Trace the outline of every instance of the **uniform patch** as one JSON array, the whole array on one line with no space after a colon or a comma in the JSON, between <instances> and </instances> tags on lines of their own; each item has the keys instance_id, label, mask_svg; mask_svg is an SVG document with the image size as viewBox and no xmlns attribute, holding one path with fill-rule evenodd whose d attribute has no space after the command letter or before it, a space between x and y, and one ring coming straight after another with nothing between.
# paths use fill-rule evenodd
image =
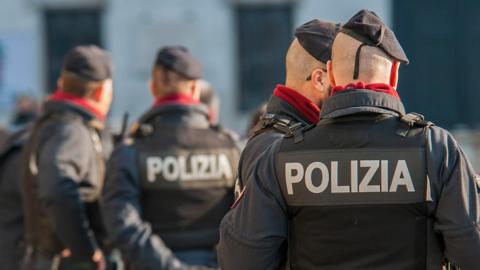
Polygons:
<instances>
[{"instance_id":1,"label":"uniform patch","mask_svg":"<svg viewBox=\"0 0 480 270\"><path fill-rule=\"evenodd\" d=\"M416 203L425 201L427 180L423 149L354 149L350 150L327 150L281 153L279 155L279 173L282 190L289 205L311 205L326 206L331 205Z\"/></svg>"},{"instance_id":2,"label":"uniform patch","mask_svg":"<svg viewBox=\"0 0 480 270\"><path fill-rule=\"evenodd\" d=\"M140 164L142 172L142 182L150 187L169 188L188 187L192 188L199 187L203 188L208 187L223 186L227 185L232 186L235 177L234 170L236 168L231 159L232 155L229 150L224 150L217 149L213 150L178 151L174 152L152 153L145 153L140 156Z\"/></svg>"}]
</instances>

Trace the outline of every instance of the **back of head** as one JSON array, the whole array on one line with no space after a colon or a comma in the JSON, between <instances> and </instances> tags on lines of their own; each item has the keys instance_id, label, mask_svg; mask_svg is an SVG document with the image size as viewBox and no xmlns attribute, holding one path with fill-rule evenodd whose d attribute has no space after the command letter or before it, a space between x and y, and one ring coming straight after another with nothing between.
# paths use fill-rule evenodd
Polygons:
<instances>
[{"instance_id":1,"label":"back of head","mask_svg":"<svg viewBox=\"0 0 480 270\"><path fill-rule=\"evenodd\" d=\"M408 60L393 31L389 29L375 13L367 10L361 10L352 17L348 22L343 25L332 46L332 63L329 67L330 75L330 80L336 85L343 85L354 82L359 81L367 83L383 83L396 87L397 74L398 70L398 62L402 62L408 64Z\"/></svg>"},{"instance_id":2,"label":"back of head","mask_svg":"<svg viewBox=\"0 0 480 270\"><path fill-rule=\"evenodd\" d=\"M362 48L359 55L360 63L358 67L358 76L355 80L354 75L356 56L357 49L363 44L361 42L343 33L339 33L333 45L332 52L333 73L336 85L345 85L352 82L361 81L367 83L384 83L389 84L390 82L391 69L393 64L393 59L380 49L376 47L368 47Z\"/></svg>"},{"instance_id":3,"label":"back of head","mask_svg":"<svg viewBox=\"0 0 480 270\"><path fill-rule=\"evenodd\" d=\"M330 60L332 43L339 29L339 24L336 24L315 19L305 23L297 28L295 31L295 38L288 49L286 57L286 85L300 91L301 85L305 83L307 78L311 75L312 71L319 68L325 70L327 61Z\"/></svg>"},{"instance_id":4,"label":"back of head","mask_svg":"<svg viewBox=\"0 0 480 270\"><path fill-rule=\"evenodd\" d=\"M88 97L93 94L93 92L101 86L103 82L112 78L112 64L111 59L108 53L99 47L92 45L86 45L78 46L69 51L65 57L61 74L62 90L65 92L75 96L83 98Z\"/></svg>"},{"instance_id":5,"label":"back of head","mask_svg":"<svg viewBox=\"0 0 480 270\"><path fill-rule=\"evenodd\" d=\"M300 90L302 85L306 82L306 80L313 70L318 68L325 69L325 64L322 63L309 54L299 43L298 39L295 39L292 43L288 50L286 57L286 85L294 89Z\"/></svg>"},{"instance_id":6,"label":"back of head","mask_svg":"<svg viewBox=\"0 0 480 270\"><path fill-rule=\"evenodd\" d=\"M152 72L152 79L153 85L152 87L155 95L160 96L173 93L178 93L191 94L191 87L195 85L195 81L202 77L202 69L201 65L189 52L185 47L179 46L167 46L161 48L158 52L155 60Z\"/></svg>"}]
</instances>

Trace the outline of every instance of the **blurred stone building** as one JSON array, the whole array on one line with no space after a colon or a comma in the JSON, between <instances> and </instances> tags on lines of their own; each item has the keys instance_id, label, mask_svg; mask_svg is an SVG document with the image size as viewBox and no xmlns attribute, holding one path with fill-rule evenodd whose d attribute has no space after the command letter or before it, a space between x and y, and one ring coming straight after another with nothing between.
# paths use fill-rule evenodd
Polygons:
<instances>
[{"instance_id":1,"label":"blurred stone building","mask_svg":"<svg viewBox=\"0 0 480 270\"><path fill-rule=\"evenodd\" d=\"M220 121L229 128L243 132L250 112L268 97L277 83L283 83L284 71L284 55L292 38L293 28L314 17L332 21L345 21L359 9L366 8L376 11L395 30L411 61L411 65L401 68L399 91L409 111L423 112L429 119L454 131L467 147L466 153L477 160L477 137L474 131L480 122L480 115L477 111L480 95L476 81L480 68L475 57L479 58L480 30L472 20L480 13L480 1L421 0L363 0L155 0L0 0L0 112L4 123L16 95L29 95L40 98L54 90L63 55L71 47L77 44L94 43L106 48L112 53L115 66L115 98L109 121L117 127L123 114L127 110L135 119L152 104L147 85L154 54L161 45L184 44L203 62L206 80L210 81L221 96L221 108Z\"/></svg>"}]
</instances>

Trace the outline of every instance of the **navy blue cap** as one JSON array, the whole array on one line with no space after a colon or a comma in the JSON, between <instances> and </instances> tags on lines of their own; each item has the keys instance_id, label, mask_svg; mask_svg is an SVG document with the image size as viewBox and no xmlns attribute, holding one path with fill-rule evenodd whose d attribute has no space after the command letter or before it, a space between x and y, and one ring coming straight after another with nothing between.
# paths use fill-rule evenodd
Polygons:
<instances>
[{"instance_id":1,"label":"navy blue cap","mask_svg":"<svg viewBox=\"0 0 480 270\"><path fill-rule=\"evenodd\" d=\"M202 78L202 67L200 63L193 57L185 47L179 46L167 46L160 49L157 55L155 62L155 67L162 67L168 70L171 70L179 74L188 79L192 79L193 80Z\"/></svg>"},{"instance_id":2,"label":"navy blue cap","mask_svg":"<svg viewBox=\"0 0 480 270\"><path fill-rule=\"evenodd\" d=\"M112 77L112 64L110 55L102 49L94 45L84 45L80 46L76 46L67 53L64 59L63 68L64 71L70 72L87 81L102 81Z\"/></svg>"},{"instance_id":3,"label":"navy blue cap","mask_svg":"<svg viewBox=\"0 0 480 270\"><path fill-rule=\"evenodd\" d=\"M365 45L377 47L381 49L391 57L403 63L408 64L409 61L393 31L385 25L381 19L374 12L367 10L360 10L346 23L343 26L340 31L360 41Z\"/></svg>"},{"instance_id":4,"label":"navy blue cap","mask_svg":"<svg viewBox=\"0 0 480 270\"><path fill-rule=\"evenodd\" d=\"M298 27L295 31L295 36L298 40L301 45L308 53L321 62L325 63L331 59L331 53L332 45L336 35L340 28L340 24L337 24L329 22L321 21L317 19L314 19Z\"/></svg>"}]
</instances>

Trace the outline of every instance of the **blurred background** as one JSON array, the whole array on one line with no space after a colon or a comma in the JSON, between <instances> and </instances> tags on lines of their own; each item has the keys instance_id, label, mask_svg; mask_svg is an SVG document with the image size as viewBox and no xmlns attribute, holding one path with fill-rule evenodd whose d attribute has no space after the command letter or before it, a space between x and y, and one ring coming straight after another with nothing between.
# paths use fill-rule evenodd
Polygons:
<instances>
[{"instance_id":1,"label":"blurred background","mask_svg":"<svg viewBox=\"0 0 480 270\"><path fill-rule=\"evenodd\" d=\"M468 0L401 0L179 0L0 0L0 124L7 129L15 129L15 119L19 118L19 112L37 110L37 103L54 90L64 54L74 45L91 43L99 45L111 51L115 67L114 79L116 92L110 118L111 125L115 128L119 127L123 113L129 111L132 120L136 118L152 104L147 85L154 56L160 46L181 44L189 48L204 65L205 79L211 83L221 98L220 123L240 133L244 133L251 112L268 97L276 84L284 82L284 57L295 27L313 18L334 21L345 21L358 10L364 8L373 10L393 28L411 61L410 65L401 67L399 91L408 111L420 112L430 120L450 130L462 143L476 168L480 168L480 111L480 93L477 79L480 75L480 27L476 20L480 11L480 1Z\"/></svg>"}]
</instances>

